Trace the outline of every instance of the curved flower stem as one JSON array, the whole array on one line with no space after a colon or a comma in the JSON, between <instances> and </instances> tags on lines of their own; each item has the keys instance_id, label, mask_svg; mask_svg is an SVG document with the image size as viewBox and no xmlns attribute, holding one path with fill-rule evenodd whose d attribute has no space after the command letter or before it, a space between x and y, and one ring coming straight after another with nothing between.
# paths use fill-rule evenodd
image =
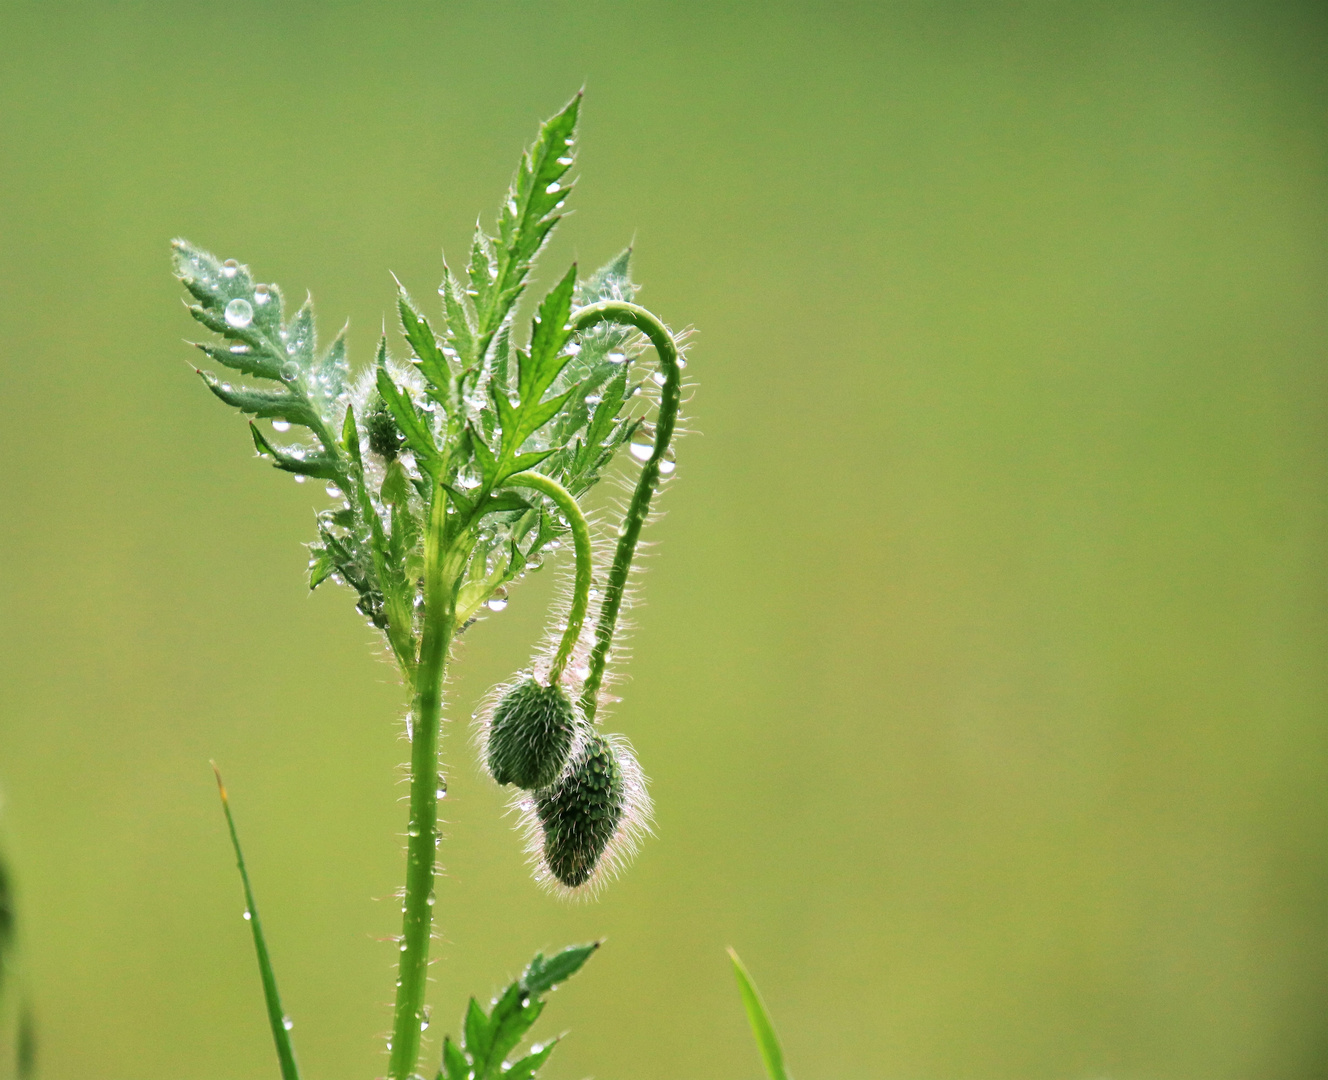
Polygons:
<instances>
[{"instance_id":1,"label":"curved flower stem","mask_svg":"<svg viewBox=\"0 0 1328 1080\"><path fill-rule=\"evenodd\" d=\"M435 485L426 541L424 629L415 674L411 723L410 802L402 937L388 1075L393 1080L407 1080L413 1074L419 1052L432 925L436 851L439 766L438 755L443 677L456 622L456 593L459 565L464 565L464 545L445 543L446 494L440 483Z\"/></svg>"},{"instance_id":2,"label":"curved flower stem","mask_svg":"<svg viewBox=\"0 0 1328 1080\"><path fill-rule=\"evenodd\" d=\"M548 676L548 684L552 686L559 682L579 638L588 609L593 570L591 541L588 523L577 501L561 484L549 477L535 472L526 472L509 477L505 482L509 486L531 488L547 496L558 506L569 522L574 540L576 564L574 591L566 627Z\"/></svg>"},{"instance_id":3,"label":"curved flower stem","mask_svg":"<svg viewBox=\"0 0 1328 1080\"><path fill-rule=\"evenodd\" d=\"M593 304L573 311L570 322L574 332L582 332L602 322L631 325L645 333L657 352L664 381L655 426L656 432L651 455L644 465L626 512L601 606L589 666L580 701L581 708L588 721L593 721L598 702L598 695L623 598L626 582L642 527L649 513L650 503L660 479L660 463L667 451L675 428L680 399L680 373L676 342L661 321L645 308L623 301L610 300Z\"/></svg>"}]
</instances>

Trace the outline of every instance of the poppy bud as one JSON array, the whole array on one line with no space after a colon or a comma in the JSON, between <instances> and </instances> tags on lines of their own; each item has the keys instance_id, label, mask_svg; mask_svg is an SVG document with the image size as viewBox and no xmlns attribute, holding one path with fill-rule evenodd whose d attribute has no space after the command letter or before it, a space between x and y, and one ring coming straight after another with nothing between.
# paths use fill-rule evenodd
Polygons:
<instances>
[{"instance_id":1,"label":"poppy bud","mask_svg":"<svg viewBox=\"0 0 1328 1080\"><path fill-rule=\"evenodd\" d=\"M559 684L545 686L528 676L506 692L495 707L487 738L487 763L491 775L500 784L513 784L525 790L536 790L547 787L558 779L567 763L578 725L577 711Z\"/></svg>"},{"instance_id":2,"label":"poppy bud","mask_svg":"<svg viewBox=\"0 0 1328 1080\"><path fill-rule=\"evenodd\" d=\"M391 413L378 393L374 392L370 400L365 420L370 448L377 454L390 462L398 456L402 442L402 436Z\"/></svg>"},{"instance_id":3,"label":"poppy bud","mask_svg":"<svg viewBox=\"0 0 1328 1080\"><path fill-rule=\"evenodd\" d=\"M575 889L589 880L615 833L622 818L626 799L623 771L614 748L603 736L596 734L589 738L570 769L553 788L535 794L535 808L543 833L543 858L549 872L564 886Z\"/></svg>"}]
</instances>

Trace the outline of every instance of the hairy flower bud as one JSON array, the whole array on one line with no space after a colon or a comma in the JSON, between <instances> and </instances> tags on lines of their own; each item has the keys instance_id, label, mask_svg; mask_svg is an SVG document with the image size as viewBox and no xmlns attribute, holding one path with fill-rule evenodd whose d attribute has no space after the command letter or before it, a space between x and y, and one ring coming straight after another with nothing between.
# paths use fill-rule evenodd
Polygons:
<instances>
[{"instance_id":1,"label":"hairy flower bud","mask_svg":"<svg viewBox=\"0 0 1328 1080\"><path fill-rule=\"evenodd\" d=\"M619 826L627 802L623 771L614 748L603 736L596 734L589 738L568 772L553 788L536 793L535 808L543 833L543 858L549 872L564 886L575 889L589 880Z\"/></svg>"},{"instance_id":2,"label":"hairy flower bud","mask_svg":"<svg viewBox=\"0 0 1328 1080\"><path fill-rule=\"evenodd\" d=\"M375 391L370 400L365 419L370 447L374 452L390 462L398 456L402 442L402 436L391 413L380 395Z\"/></svg>"},{"instance_id":3,"label":"hairy flower bud","mask_svg":"<svg viewBox=\"0 0 1328 1080\"><path fill-rule=\"evenodd\" d=\"M578 713L559 684L544 686L533 678L525 678L506 692L495 707L487 739L487 763L491 775L500 784L513 784L525 790L536 790L548 787L557 780L565 768L578 727Z\"/></svg>"}]
</instances>

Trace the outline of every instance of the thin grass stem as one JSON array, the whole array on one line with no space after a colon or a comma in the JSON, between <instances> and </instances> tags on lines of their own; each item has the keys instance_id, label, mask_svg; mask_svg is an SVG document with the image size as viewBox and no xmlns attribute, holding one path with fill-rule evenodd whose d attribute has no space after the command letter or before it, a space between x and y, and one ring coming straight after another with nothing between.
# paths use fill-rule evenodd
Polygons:
<instances>
[{"instance_id":1,"label":"thin grass stem","mask_svg":"<svg viewBox=\"0 0 1328 1080\"><path fill-rule=\"evenodd\" d=\"M288 1025L289 1021L282 1006L274 973L261 925L241 847L229 803L228 794L216 764L212 763L226 820L237 861L237 865L242 881L246 907L246 915L250 925L257 957L269 1021L278 1057L283 1080L300 1080Z\"/></svg>"}]
</instances>

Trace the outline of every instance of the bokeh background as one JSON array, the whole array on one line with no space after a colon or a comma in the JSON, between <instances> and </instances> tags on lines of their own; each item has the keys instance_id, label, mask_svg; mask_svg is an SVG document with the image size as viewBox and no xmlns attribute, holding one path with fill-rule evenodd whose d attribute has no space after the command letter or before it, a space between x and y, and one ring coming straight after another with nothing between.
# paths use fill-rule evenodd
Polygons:
<instances>
[{"instance_id":1,"label":"bokeh background","mask_svg":"<svg viewBox=\"0 0 1328 1080\"><path fill-rule=\"evenodd\" d=\"M799 1080L1328 1077L1328 574L1328 36L1320 3L735 3L722 0L204 4L4 0L0 8L0 779L6 796L0 836L18 877L26 965L49 1080L266 1077L276 1072L208 758L226 771L307 1076L334 1080L382 1073L401 854L401 690L342 591L307 596L301 578L319 492L255 462L244 425L198 385L165 244L180 234L318 301L325 336L347 319L362 363L393 300L389 268L422 297L439 281L441 247L460 257L477 213L492 214L535 123L587 85L576 207L544 260L544 283L573 256L595 266L635 237L643 300L676 326L694 324L692 425L659 524L624 702L613 715L652 775L658 830L629 874L593 906L563 906L535 890L498 792L477 773L466 725L483 690L527 661L553 575L524 582L507 610L468 633L449 708L450 795L432 1035L455 1029L467 995L490 993L540 948L607 935L608 946L550 1005L541 1033L569 1030L549 1080L760 1076L722 948L735 944L764 988Z\"/></svg>"}]
</instances>

